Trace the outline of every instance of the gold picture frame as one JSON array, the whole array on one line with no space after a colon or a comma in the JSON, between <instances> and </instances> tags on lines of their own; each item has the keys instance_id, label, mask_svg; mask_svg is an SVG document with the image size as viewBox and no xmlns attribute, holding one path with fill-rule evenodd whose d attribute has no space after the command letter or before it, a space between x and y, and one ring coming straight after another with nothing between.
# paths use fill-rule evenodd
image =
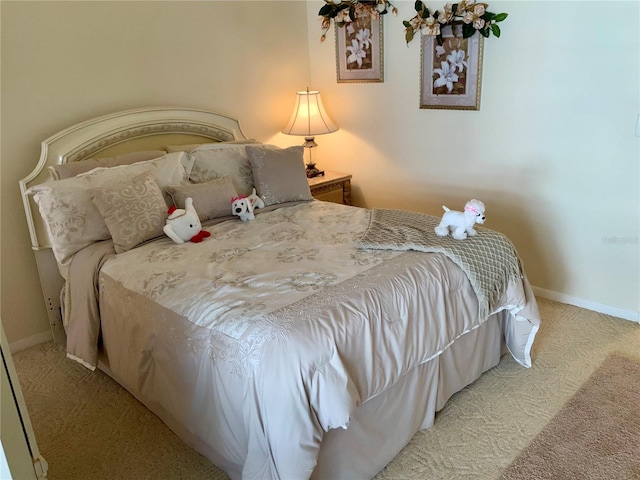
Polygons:
<instances>
[{"instance_id":1,"label":"gold picture frame","mask_svg":"<svg viewBox=\"0 0 640 480\"><path fill-rule=\"evenodd\" d=\"M336 35L336 57L337 83L351 83L384 82L383 63L383 39L382 16L374 18L370 16L358 17L354 20L341 27L335 27Z\"/></svg>"},{"instance_id":2,"label":"gold picture frame","mask_svg":"<svg viewBox=\"0 0 640 480\"><path fill-rule=\"evenodd\" d=\"M480 110L480 101L483 51L483 38L478 32L468 38L462 38L462 23L451 26L442 27L442 44L440 45L435 36L429 35L422 36L421 49L421 86L420 109L439 109ZM455 36L452 29L455 28Z\"/></svg>"}]
</instances>

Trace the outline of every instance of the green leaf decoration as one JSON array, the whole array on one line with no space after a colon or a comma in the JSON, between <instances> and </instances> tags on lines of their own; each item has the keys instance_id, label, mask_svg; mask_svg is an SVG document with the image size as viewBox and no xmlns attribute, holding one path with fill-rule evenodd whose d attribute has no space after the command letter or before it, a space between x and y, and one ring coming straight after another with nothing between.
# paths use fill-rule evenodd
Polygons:
<instances>
[{"instance_id":1,"label":"green leaf decoration","mask_svg":"<svg viewBox=\"0 0 640 480\"><path fill-rule=\"evenodd\" d=\"M411 27L411 23L410 22L405 20L404 22L403 20L403 25L408 28Z\"/></svg>"},{"instance_id":2,"label":"green leaf decoration","mask_svg":"<svg viewBox=\"0 0 640 480\"><path fill-rule=\"evenodd\" d=\"M484 36L482 37L488 38L490 34L490 30L488 28L484 28L478 31Z\"/></svg>"},{"instance_id":3,"label":"green leaf decoration","mask_svg":"<svg viewBox=\"0 0 640 480\"><path fill-rule=\"evenodd\" d=\"M327 4L323 6L318 13L319 16L324 16L329 15L333 7L332 6L332 5Z\"/></svg>"},{"instance_id":4,"label":"green leaf decoration","mask_svg":"<svg viewBox=\"0 0 640 480\"><path fill-rule=\"evenodd\" d=\"M505 13L500 13L495 16L494 19L497 22L501 22L507 18L509 14Z\"/></svg>"},{"instance_id":5,"label":"green leaf decoration","mask_svg":"<svg viewBox=\"0 0 640 480\"><path fill-rule=\"evenodd\" d=\"M407 44L409 44L414 37L414 32L413 28L407 28L405 32L405 39Z\"/></svg>"},{"instance_id":6,"label":"green leaf decoration","mask_svg":"<svg viewBox=\"0 0 640 480\"><path fill-rule=\"evenodd\" d=\"M492 32L494 35L494 36L499 38L501 33L500 27L496 24L492 24L491 27Z\"/></svg>"},{"instance_id":7,"label":"green leaf decoration","mask_svg":"<svg viewBox=\"0 0 640 480\"><path fill-rule=\"evenodd\" d=\"M469 38L475 34L476 30L473 26L472 24L465 24L462 26L462 30L463 38Z\"/></svg>"},{"instance_id":8,"label":"green leaf decoration","mask_svg":"<svg viewBox=\"0 0 640 480\"><path fill-rule=\"evenodd\" d=\"M415 11L419 12L425 8L424 4L421 0L417 0L414 5L414 7Z\"/></svg>"}]
</instances>

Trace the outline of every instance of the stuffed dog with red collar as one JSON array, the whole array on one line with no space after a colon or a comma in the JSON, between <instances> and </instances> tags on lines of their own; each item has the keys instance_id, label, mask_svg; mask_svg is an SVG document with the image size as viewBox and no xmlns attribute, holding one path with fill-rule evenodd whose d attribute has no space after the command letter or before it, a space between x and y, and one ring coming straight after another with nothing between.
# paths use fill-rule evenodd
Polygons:
<instances>
[{"instance_id":1,"label":"stuffed dog with red collar","mask_svg":"<svg viewBox=\"0 0 640 480\"><path fill-rule=\"evenodd\" d=\"M177 244L182 244L188 242L198 243L211 234L208 231L202 230L202 226L197 213L193 205L193 201L191 197L185 198L185 209L179 209L175 207L171 207L168 211L168 217L162 231Z\"/></svg>"}]
</instances>

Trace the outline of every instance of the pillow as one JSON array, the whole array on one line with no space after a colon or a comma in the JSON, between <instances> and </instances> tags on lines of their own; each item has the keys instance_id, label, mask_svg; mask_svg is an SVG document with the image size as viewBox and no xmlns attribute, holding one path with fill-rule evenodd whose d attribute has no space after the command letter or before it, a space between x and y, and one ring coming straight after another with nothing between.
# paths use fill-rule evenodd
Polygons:
<instances>
[{"instance_id":1,"label":"pillow","mask_svg":"<svg viewBox=\"0 0 640 480\"><path fill-rule=\"evenodd\" d=\"M106 187L111 187L130 182L132 178L149 171L155 175L160 187L184 183L185 171L181 161L187 155L182 152L167 155L161 158L131 165L108 168L97 168L74 177L57 181L51 181L31 187L29 190L37 204L51 243L54 255L59 265L63 266L67 264L73 254L92 243L110 238L109 230L100 212L93 203L89 190ZM167 193L165 205L171 204L171 198Z\"/></svg>"},{"instance_id":2,"label":"pillow","mask_svg":"<svg viewBox=\"0 0 640 480\"><path fill-rule=\"evenodd\" d=\"M292 201L313 200L306 175L303 157L304 146L295 146L283 149L276 149L272 147L256 146L246 146L246 150L251 166L257 194L264 199L266 206Z\"/></svg>"},{"instance_id":3,"label":"pillow","mask_svg":"<svg viewBox=\"0 0 640 480\"><path fill-rule=\"evenodd\" d=\"M233 144L247 144L260 143L254 139L238 139L240 140L235 140L220 142L213 142L201 143L182 145L171 145L165 147L168 152L176 152L183 151L189 153L193 150L200 147L208 145Z\"/></svg>"},{"instance_id":4,"label":"pillow","mask_svg":"<svg viewBox=\"0 0 640 480\"><path fill-rule=\"evenodd\" d=\"M173 186L165 187L165 191L172 197L174 205L178 208L184 209L185 205L185 199L190 196L193 200L193 204L197 212L201 222L215 218L232 215L231 208L231 201L232 197L239 196L233 184L231 177L225 176L205 183Z\"/></svg>"},{"instance_id":5,"label":"pillow","mask_svg":"<svg viewBox=\"0 0 640 480\"><path fill-rule=\"evenodd\" d=\"M112 238L116 253L123 253L143 242L164 235L163 229L167 216L167 207L161 190L152 173L148 172L136 177L129 183L110 188L91 190L93 202L102 215Z\"/></svg>"},{"instance_id":6,"label":"pillow","mask_svg":"<svg viewBox=\"0 0 640 480\"><path fill-rule=\"evenodd\" d=\"M111 238L108 229L100 213L92 202L86 185L72 178L35 186L29 189L28 193L33 195L34 200L37 204L47 232L55 258L60 266L66 265L73 254L95 242ZM99 182L95 182L94 186L98 186Z\"/></svg>"},{"instance_id":7,"label":"pillow","mask_svg":"<svg viewBox=\"0 0 640 480\"><path fill-rule=\"evenodd\" d=\"M72 177L91 170L98 167L112 167L122 165L126 165L161 157L168 152L161 150L155 150L153 151L144 151L127 153L113 157L103 158L95 158L59 165L55 165L49 166L50 173L53 179L58 180Z\"/></svg>"},{"instance_id":8,"label":"pillow","mask_svg":"<svg viewBox=\"0 0 640 480\"><path fill-rule=\"evenodd\" d=\"M216 143L218 144L206 144L195 149L189 154L191 162L187 169L189 181L193 183L202 183L225 176L231 177L239 195L251 195L254 185L251 166L245 150L245 144Z\"/></svg>"},{"instance_id":9,"label":"pillow","mask_svg":"<svg viewBox=\"0 0 640 480\"><path fill-rule=\"evenodd\" d=\"M147 171L151 171L154 175L159 186L162 188L169 185L177 185L187 183L187 175L183 164L188 163L188 155L184 152L171 153L159 158L129 165L119 166L109 168L103 167L96 168L88 172L79 175L75 178L82 179L106 175L119 179L119 183L128 182L133 178ZM168 193L165 197L166 204L171 206L172 202Z\"/></svg>"}]
</instances>

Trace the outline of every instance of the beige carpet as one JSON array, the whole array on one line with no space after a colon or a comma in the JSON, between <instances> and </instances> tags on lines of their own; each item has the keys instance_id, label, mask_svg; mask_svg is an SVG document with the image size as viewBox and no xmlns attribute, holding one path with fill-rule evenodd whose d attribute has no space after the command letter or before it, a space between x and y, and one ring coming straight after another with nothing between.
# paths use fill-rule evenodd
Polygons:
<instances>
[{"instance_id":1,"label":"beige carpet","mask_svg":"<svg viewBox=\"0 0 640 480\"><path fill-rule=\"evenodd\" d=\"M640 359L640 325L578 308L540 299L539 304L543 322L534 347L534 366L530 369L523 369L508 356L473 384L454 396L438 415L434 426L430 430L419 432L410 443L376 478L418 480L497 479L563 407L610 354L617 352ZM13 355L41 452L49 463L49 480L209 479L222 480L228 478L204 458L186 446L152 414L101 372L93 373L65 358L63 350L49 343Z\"/></svg>"},{"instance_id":2,"label":"beige carpet","mask_svg":"<svg viewBox=\"0 0 640 480\"><path fill-rule=\"evenodd\" d=\"M604 362L511 466L504 473L500 480L547 480L579 478L583 480L627 480L640 477L640 381L640 361L614 354L608 357Z\"/></svg>"}]
</instances>

